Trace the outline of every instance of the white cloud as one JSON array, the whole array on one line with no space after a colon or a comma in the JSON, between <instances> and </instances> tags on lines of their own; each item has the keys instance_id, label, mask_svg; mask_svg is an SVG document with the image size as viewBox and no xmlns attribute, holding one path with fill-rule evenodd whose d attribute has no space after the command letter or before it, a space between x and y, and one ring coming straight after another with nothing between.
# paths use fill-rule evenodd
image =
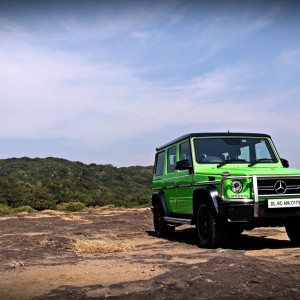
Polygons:
<instances>
[{"instance_id":1,"label":"white cloud","mask_svg":"<svg viewBox=\"0 0 300 300\"><path fill-rule=\"evenodd\" d=\"M280 13L281 9L279 5L277 4L276 4L272 6L271 9L261 16L259 17L254 18L251 23L246 26L245 27L243 30L243 34L250 34L264 29L268 27L273 23L276 16Z\"/></svg>"},{"instance_id":2,"label":"white cloud","mask_svg":"<svg viewBox=\"0 0 300 300\"><path fill-rule=\"evenodd\" d=\"M40 137L63 138L68 140L81 141L89 147L94 148L120 140L156 131L169 126L189 126L207 130L207 128L225 130L228 126L230 130L253 129L265 129L280 132L282 126L292 127L295 120L287 118L274 108L276 104L286 101L287 95L264 94L255 99L251 98L251 94L247 95L247 82L254 75L251 68L243 66L231 68L218 68L214 71L192 79L183 84L172 86L161 86L155 83L142 80L134 69L105 64L91 64L81 57L40 51L33 48L22 48L16 53L0 52L0 59L3 63L0 73L0 91L1 107L6 109L0 112L1 120L7 125L0 128L0 137Z\"/></svg>"},{"instance_id":3,"label":"white cloud","mask_svg":"<svg viewBox=\"0 0 300 300\"><path fill-rule=\"evenodd\" d=\"M178 89L185 91L194 97L201 98L205 101L205 98L207 98L211 101L213 99L218 100L218 98L213 98L225 94L231 94L240 90L244 88L244 84L245 79L249 77L249 68L242 66L237 67L223 68L219 68L209 73L196 77L192 79L187 83Z\"/></svg>"}]
</instances>

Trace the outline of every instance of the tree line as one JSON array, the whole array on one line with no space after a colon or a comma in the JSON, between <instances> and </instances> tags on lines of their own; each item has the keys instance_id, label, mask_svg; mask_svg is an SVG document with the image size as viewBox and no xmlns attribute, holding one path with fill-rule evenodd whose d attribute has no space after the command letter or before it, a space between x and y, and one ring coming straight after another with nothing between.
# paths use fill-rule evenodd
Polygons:
<instances>
[{"instance_id":1,"label":"tree line","mask_svg":"<svg viewBox=\"0 0 300 300\"><path fill-rule=\"evenodd\" d=\"M109 164L104 165L94 164L86 164L53 157L43 158L30 158L24 157L18 158L4 159L0 160L0 204L7 205L12 207L29 206L37 210L53 209L61 203L80 202L88 206L102 206L111 204L116 206L131 207L150 204L151 196L151 187L153 167L147 166L115 167Z\"/></svg>"}]
</instances>

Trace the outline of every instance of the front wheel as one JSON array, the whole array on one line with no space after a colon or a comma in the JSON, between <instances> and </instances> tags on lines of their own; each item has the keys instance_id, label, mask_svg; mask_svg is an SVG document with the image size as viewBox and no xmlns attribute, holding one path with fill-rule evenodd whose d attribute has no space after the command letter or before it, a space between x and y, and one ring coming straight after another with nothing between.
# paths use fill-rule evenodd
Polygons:
<instances>
[{"instance_id":1,"label":"front wheel","mask_svg":"<svg viewBox=\"0 0 300 300\"><path fill-rule=\"evenodd\" d=\"M287 220L287 222L285 226L287 234L291 242L295 245L299 246L300 244L300 220L296 218L291 219Z\"/></svg>"},{"instance_id":2,"label":"front wheel","mask_svg":"<svg viewBox=\"0 0 300 300\"><path fill-rule=\"evenodd\" d=\"M201 204L198 209L196 226L197 230L199 244L201 247L214 248L221 244L222 236L222 231L220 225L220 223L212 212L210 208L207 204Z\"/></svg>"}]
</instances>

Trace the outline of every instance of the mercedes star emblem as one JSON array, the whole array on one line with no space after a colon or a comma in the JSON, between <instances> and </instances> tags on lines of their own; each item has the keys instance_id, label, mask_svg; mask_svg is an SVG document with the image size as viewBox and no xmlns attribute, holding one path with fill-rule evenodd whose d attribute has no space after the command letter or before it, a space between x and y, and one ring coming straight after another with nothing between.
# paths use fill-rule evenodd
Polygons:
<instances>
[{"instance_id":1,"label":"mercedes star emblem","mask_svg":"<svg viewBox=\"0 0 300 300\"><path fill-rule=\"evenodd\" d=\"M280 180L276 182L274 186L274 188L275 192L279 194L283 194L286 193L287 189L287 186L285 182L281 180Z\"/></svg>"}]
</instances>

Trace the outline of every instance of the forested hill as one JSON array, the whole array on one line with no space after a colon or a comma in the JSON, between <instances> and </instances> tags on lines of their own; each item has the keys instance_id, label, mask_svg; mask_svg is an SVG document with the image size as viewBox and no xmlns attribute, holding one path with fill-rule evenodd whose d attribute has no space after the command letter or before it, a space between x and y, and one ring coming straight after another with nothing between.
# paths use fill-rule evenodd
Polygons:
<instances>
[{"instance_id":1,"label":"forested hill","mask_svg":"<svg viewBox=\"0 0 300 300\"><path fill-rule=\"evenodd\" d=\"M146 167L140 166L124 167L118 168L111 165L84 164L80 162L74 162L63 159L56 158L32 159L25 157L0 160L0 204L5 204L15 207L27 205L39 210L53 208L59 203L75 201L79 201L83 203L87 206L106 205L111 204L128 207L146 204L150 203L151 194L152 166Z\"/></svg>"}]
</instances>

